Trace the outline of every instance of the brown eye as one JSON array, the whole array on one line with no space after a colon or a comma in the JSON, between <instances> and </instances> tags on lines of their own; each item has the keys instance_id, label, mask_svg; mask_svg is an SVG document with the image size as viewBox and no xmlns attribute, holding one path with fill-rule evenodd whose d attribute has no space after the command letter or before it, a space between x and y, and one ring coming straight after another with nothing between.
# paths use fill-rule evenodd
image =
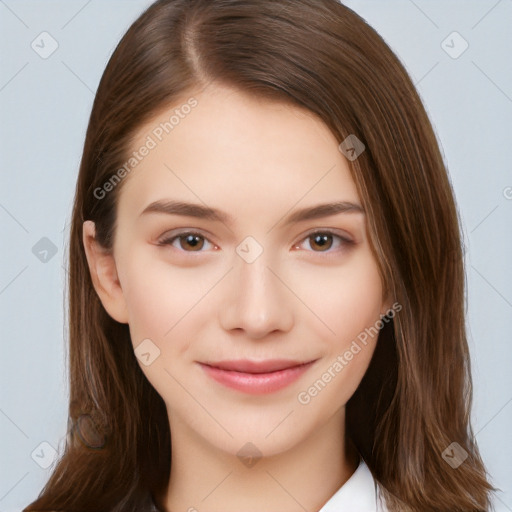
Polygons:
<instances>
[{"instance_id":1,"label":"brown eye","mask_svg":"<svg viewBox=\"0 0 512 512\"><path fill-rule=\"evenodd\" d=\"M311 247L319 247L321 251L325 251L329 249L332 245L332 236L334 235L329 234L325 234L317 233L309 237Z\"/></svg>"},{"instance_id":2,"label":"brown eye","mask_svg":"<svg viewBox=\"0 0 512 512\"><path fill-rule=\"evenodd\" d=\"M308 241L312 252L321 253L328 253L328 254L345 249L347 249L356 243L350 239L330 231L326 230L327 231L318 231L311 233L304 239L302 243ZM336 245L336 240L338 241Z\"/></svg>"},{"instance_id":3,"label":"brown eye","mask_svg":"<svg viewBox=\"0 0 512 512\"><path fill-rule=\"evenodd\" d=\"M193 234L189 234L185 236L176 237L181 240L180 245L184 250L188 247L191 247L193 251L200 251L204 244L204 240L201 236Z\"/></svg>"},{"instance_id":4,"label":"brown eye","mask_svg":"<svg viewBox=\"0 0 512 512\"><path fill-rule=\"evenodd\" d=\"M192 232L186 232L170 237L164 238L163 240L159 241L159 245L170 245L182 252L206 252L202 249L205 247L205 242L212 245L214 247L207 239L198 233ZM178 245L174 242L178 241Z\"/></svg>"}]
</instances>

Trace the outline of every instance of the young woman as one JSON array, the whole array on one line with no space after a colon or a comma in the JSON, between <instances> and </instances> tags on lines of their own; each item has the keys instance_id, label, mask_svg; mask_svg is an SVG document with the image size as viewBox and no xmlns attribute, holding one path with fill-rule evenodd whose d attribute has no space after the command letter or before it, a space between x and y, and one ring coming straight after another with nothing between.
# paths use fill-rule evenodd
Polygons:
<instances>
[{"instance_id":1,"label":"young woman","mask_svg":"<svg viewBox=\"0 0 512 512\"><path fill-rule=\"evenodd\" d=\"M25 511L281 511L488 511L491 488L470 427L471 378L465 329L464 274L458 214L451 185L429 120L407 72L380 36L355 13L335 0L160 0L151 5L128 30L111 57L98 88L89 123L76 190L71 231L69 296L70 382L69 429L66 448L44 490Z\"/></svg>"}]
</instances>

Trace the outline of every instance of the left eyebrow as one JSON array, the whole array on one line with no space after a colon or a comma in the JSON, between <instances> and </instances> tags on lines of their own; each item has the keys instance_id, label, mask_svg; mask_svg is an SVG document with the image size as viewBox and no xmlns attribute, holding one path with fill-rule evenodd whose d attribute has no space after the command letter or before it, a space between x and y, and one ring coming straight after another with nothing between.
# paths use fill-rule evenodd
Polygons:
<instances>
[{"instance_id":1,"label":"left eyebrow","mask_svg":"<svg viewBox=\"0 0 512 512\"><path fill-rule=\"evenodd\" d=\"M357 213L365 216L365 210L360 204L347 201L338 201L340 202L335 202L317 205L312 207L309 207L296 211L286 219L285 224L286 225L303 221L317 219L339 214L352 214Z\"/></svg>"},{"instance_id":2,"label":"left eyebrow","mask_svg":"<svg viewBox=\"0 0 512 512\"><path fill-rule=\"evenodd\" d=\"M153 202L146 207L139 216L151 213L161 213L171 215L178 215L221 222L227 224L233 224L233 217L227 213L220 210L195 203L191 203L166 199L162 199ZM357 213L365 215L365 210L360 204L347 201L341 201L317 205L297 210L285 219L285 225L304 221L317 219L338 214L352 214Z\"/></svg>"}]
</instances>

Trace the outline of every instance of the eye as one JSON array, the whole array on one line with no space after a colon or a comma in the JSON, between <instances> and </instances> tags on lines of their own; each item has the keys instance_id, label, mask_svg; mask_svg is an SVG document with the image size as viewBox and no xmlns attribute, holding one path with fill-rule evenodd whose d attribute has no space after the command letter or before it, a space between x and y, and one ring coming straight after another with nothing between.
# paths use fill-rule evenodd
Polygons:
<instances>
[{"instance_id":1,"label":"eye","mask_svg":"<svg viewBox=\"0 0 512 512\"><path fill-rule=\"evenodd\" d=\"M312 251L321 253L326 252L336 252L334 251L329 251L333 246L333 238L339 240L337 248L341 249L345 246L349 246L354 245L355 242L346 237L339 235L334 232L330 230L320 230L309 233L307 237L302 242L308 241L310 247L316 247L320 249ZM300 245L297 245L296 248L300 248Z\"/></svg>"},{"instance_id":2,"label":"eye","mask_svg":"<svg viewBox=\"0 0 512 512\"><path fill-rule=\"evenodd\" d=\"M308 240L310 248L316 248L320 250L313 249L313 252L322 253L326 253L335 252L337 246L340 251L344 247L354 245L355 242L330 230L320 230L309 233L302 241L302 243ZM197 232L183 232L176 235L165 237L157 242L160 246L170 245L183 252L204 252L205 244L210 244L215 251L219 247L212 243L204 236ZM333 243L333 239L338 239L338 244ZM297 244L294 248L300 248L301 244ZM328 250L335 246L333 251ZM178 246L174 243L177 242Z\"/></svg>"},{"instance_id":3,"label":"eye","mask_svg":"<svg viewBox=\"0 0 512 512\"><path fill-rule=\"evenodd\" d=\"M218 247L207 240L207 238L196 232L185 232L169 237L163 239L158 242L159 245L170 245L177 248L183 252L205 252L200 250L205 246L205 242L211 244L214 248ZM173 243L177 241L180 247L178 247ZM192 250L187 250L190 248Z\"/></svg>"}]
</instances>

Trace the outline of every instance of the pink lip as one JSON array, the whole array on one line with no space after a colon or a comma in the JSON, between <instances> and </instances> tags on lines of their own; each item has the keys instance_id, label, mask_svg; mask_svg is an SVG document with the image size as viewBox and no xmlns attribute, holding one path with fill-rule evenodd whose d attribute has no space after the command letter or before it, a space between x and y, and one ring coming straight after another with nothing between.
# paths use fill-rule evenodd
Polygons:
<instances>
[{"instance_id":1,"label":"pink lip","mask_svg":"<svg viewBox=\"0 0 512 512\"><path fill-rule=\"evenodd\" d=\"M286 360L268 360L259 362L246 360L239 360L235 361L226 361L206 363L199 363L200 365L209 376L218 382L228 387L250 394L263 394L275 392L289 385L296 380L309 369L315 361L310 361L305 363L296 361Z\"/></svg>"}]
</instances>

